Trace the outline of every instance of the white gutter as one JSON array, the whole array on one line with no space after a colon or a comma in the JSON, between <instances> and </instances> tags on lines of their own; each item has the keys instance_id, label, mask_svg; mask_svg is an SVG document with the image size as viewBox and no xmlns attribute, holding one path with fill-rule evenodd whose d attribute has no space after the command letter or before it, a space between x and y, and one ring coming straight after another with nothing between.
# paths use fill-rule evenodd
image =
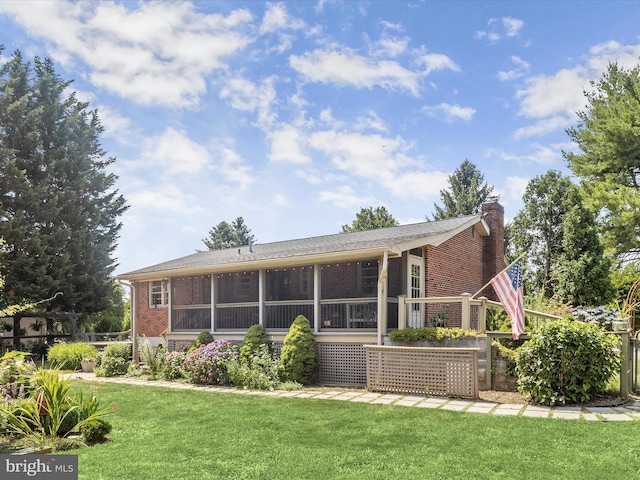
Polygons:
<instances>
[{"instance_id":1,"label":"white gutter","mask_svg":"<svg viewBox=\"0 0 640 480\"><path fill-rule=\"evenodd\" d=\"M132 360L136 362L138 352L137 351L136 331L137 323L137 309L136 288L133 283L126 283L121 280L117 279L118 283L130 289L130 325L132 341Z\"/></svg>"},{"instance_id":2,"label":"white gutter","mask_svg":"<svg viewBox=\"0 0 640 480\"><path fill-rule=\"evenodd\" d=\"M383 321L384 315L384 309L386 290L386 281L388 266L388 253L386 250L383 254L383 261L377 284L378 289L377 296L377 310L378 314L377 331L377 344L382 346L383 329L386 325L386 321Z\"/></svg>"}]
</instances>

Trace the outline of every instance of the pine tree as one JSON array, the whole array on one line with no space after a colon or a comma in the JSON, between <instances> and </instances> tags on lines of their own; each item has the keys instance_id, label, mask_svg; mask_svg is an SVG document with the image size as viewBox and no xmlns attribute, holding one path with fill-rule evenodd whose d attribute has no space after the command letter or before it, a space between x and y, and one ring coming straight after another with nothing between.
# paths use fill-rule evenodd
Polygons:
<instances>
[{"instance_id":1,"label":"pine tree","mask_svg":"<svg viewBox=\"0 0 640 480\"><path fill-rule=\"evenodd\" d=\"M374 207L361 208L360 212L356 214L356 218L351 225L342 225L342 233L369 230L378 228L391 227L399 225L399 222L388 212L384 206Z\"/></svg>"},{"instance_id":2,"label":"pine tree","mask_svg":"<svg viewBox=\"0 0 640 480\"><path fill-rule=\"evenodd\" d=\"M465 160L448 178L450 191L445 189L439 191L443 203L443 207L434 204L436 212L433 216L433 220L440 220L478 213L481 206L494 189L484 181L484 176L471 161Z\"/></svg>"},{"instance_id":3,"label":"pine tree","mask_svg":"<svg viewBox=\"0 0 640 480\"><path fill-rule=\"evenodd\" d=\"M209 250L219 250L236 247L244 246L255 241L255 236L251 234L251 230L246 226L242 217L237 217L230 225L227 221L223 221L209 231L209 236L202 240Z\"/></svg>"},{"instance_id":4,"label":"pine tree","mask_svg":"<svg viewBox=\"0 0 640 480\"><path fill-rule=\"evenodd\" d=\"M89 110L87 103L79 102L74 93L65 93L72 82L63 80L56 73L51 60L35 58L33 65L16 52L0 69L0 210L2 217L0 233L6 244L0 255L5 275L2 304L7 304L10 297L25 301L51 297L57 292L63 293L50 303L48 308L89 314L101 311L108 306L108 298L112 288L111 275L116 265L111 257L121 225L117 219L127 208L124 198L113 188L117 177L105 170L115 159L106 158L98 139L103 130L95 110Z\"/></svg>"}]
</instances>

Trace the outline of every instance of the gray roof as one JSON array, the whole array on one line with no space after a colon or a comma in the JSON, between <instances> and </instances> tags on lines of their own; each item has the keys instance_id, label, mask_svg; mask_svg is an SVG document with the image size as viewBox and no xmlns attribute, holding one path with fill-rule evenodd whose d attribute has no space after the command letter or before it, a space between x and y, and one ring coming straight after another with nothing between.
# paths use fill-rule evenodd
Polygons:
<instances>
[{"instance_id":1,"label":"gray roof","mask_svg":"<svg viewBox=\"0 0 640 480\"><path fill-rule=\"evenodd\" d=\"M384 250L397 255L406 250L426 245L436 246L466 228L481 222L483 234L488 234L488 227L479 214L438 221L427 222L363 231L343 233L262 244L253 244L251 252L247 246L222 250L202 251L180 258L119 275L123 279L134 279L169 274L182 274L221 271L236 268L258 268L266 266L302 264L348 258L354 255L381 255Z\"/></svg>"}]
</instances>

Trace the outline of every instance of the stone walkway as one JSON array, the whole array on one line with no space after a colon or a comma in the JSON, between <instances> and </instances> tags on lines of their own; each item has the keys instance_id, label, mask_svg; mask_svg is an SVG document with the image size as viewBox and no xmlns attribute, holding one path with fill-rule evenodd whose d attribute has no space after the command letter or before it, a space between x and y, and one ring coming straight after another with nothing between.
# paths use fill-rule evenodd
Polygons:
<instances>
[{"instance_id":1,"label":"stone walkway","mask_svg":"<svg viewBox=\"0 0 640 480\"><path fill-rule=\"evenodd\" d=\"M211 386L201 386L174 382L150 381L133 377L97 377L92 373L74 373L70 377L83 380L120 383L181 389L194 389L205 391L251 395L339 400L359 403L382 404L431 409L436 409L483 414L591 421L627 421L640 420L640 401L632 401L622 406L608 407L552 407L516 404L503 404L481 401L408 395L375 393L364 390L357 390L334 388L315 388L293 391L267 391L245 390L227 387Z\"/></svg>"}]
</instances>

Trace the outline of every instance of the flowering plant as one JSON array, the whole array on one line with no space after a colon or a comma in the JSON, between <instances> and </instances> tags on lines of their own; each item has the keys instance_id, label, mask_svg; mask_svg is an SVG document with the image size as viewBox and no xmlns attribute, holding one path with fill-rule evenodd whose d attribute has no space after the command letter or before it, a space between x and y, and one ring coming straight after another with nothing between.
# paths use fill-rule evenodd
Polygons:
<instances>
[{"instance_id":1,"label":"flowering plant","mask_svg":"<svg viewBox=\"0 0 640 480\"><path fill-rule=\"evenodd\" d=\"M227 369L225 363L229 360L236 360L238 356L237 346L232 341L224 340L217 340L211 343L202 345L187 355L183 365L183 371L185 376L191 383L211 385L225 385L229 384L229 379Z\"/></svg>"}]
</instances>

